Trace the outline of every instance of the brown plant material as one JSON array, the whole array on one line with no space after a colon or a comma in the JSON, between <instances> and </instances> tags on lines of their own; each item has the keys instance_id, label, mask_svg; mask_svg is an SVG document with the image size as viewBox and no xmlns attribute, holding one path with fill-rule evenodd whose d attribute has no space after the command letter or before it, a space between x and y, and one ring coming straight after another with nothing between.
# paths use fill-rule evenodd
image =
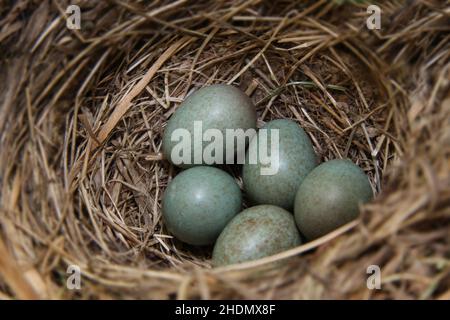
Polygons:
<instances>
[{"instance_id":1,"label":"brown plant material","mask_svg":"<svg viewBox=\"0 0 450 320\"><path fill-rule=\"evenodd\" d=\"M81 30L69 30L65 24L67 1L19 1L0 7L0 257L0 298L245 298L278 299L345 298L357 299L398 298L446 299L450 298L450 190L449 1L413 1L407 6L397 2L382 2L382 30L366 30L366 5L340 5L327 1L288 1L276 2L253 0L219 1L157 1L147 4L115 0L98 2L78 1L82 13ZM368 173L377 198L362 208L362 218L320 239L277 255L241 265L210 269L210 248L195 248L180 243L168 234L161 219L160 201L166 185L177 171L161 157L161 137L166 121L189 92L212 83L232 83L246 91L258 107L259 124L275 118L290 118L299 122L309 134L321 161L348 156ZM82 290L66 290L67 268L74 263L82 270ZM366 269L371 265L379 265L382 272L382 290L368 290ZM228 170L239 179L239 168L231 166ZM270 262L290 258L282 266Z\"/></svg>"}]
</instances>

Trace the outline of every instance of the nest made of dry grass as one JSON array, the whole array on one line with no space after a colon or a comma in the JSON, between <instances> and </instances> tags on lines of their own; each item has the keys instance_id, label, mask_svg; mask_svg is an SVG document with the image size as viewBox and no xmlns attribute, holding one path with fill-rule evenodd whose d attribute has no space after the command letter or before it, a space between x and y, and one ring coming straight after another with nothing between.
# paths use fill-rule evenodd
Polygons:
<instances>
[{"instance_id":1,"label":"nest made of dry grass","mask_svg":"<svg viewBox=\"0 0 450 320\"><path fill-rule=\"evenodd\" d=\"M0 298L232 298L298 299L311 298L450 298L450 194L449 5L449 1L382 2L382 30L366 30L366 4L339 4L329 1L159 1L146 5L113 0L104 2L78 1L82 14L82 30L67 30L64 18L69 1L19 1L0 7L0 81L3 89L0 95ZM227 83L237 85L248 93L257 106L260 124L274 118L293 118L307 131L321 160L349 157L367 172L378 198L362 208L362 218L316 241L263 260L217 270L209 268L210 250L183 245L168 234L161 219L160 200L167 184L177 171L161 157L161 137L166 121L187 94L210 83ZM77 264L82 270L82 290L66 290L67 266ZM366 267L376 264L382 271L382 290L368 290ZM259 266L291 256L285 265L254 272ZM239 167L229 167L228 171L239 179Z\"/></svg>"}]
</instances>

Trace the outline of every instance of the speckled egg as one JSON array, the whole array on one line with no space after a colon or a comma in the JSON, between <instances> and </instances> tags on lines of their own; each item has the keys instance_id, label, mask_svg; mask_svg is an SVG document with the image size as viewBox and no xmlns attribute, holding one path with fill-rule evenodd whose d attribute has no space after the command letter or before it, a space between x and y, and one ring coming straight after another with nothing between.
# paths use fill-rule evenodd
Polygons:
<instances>
[{"instance_id":1,"label":"speckled egg","mask_svg":"<svg viewBox=\"0 0 450 320\"><path fill-rule=\"evenodd\" d=\"M241 209L242 195L239 187L236 182L230 175L223 171L214 167L198 166L186 170L178 174L169 184L165 191L162 203L162 208L163 218L168 231L178 239L186 243L193 245L205 245L212 244L226 225Z\"/></svg>"},{"instance_id":2,"label":"speckled egg","mask_svg":"<svg viewBox=\"0 0 450 320\"><path fill-rule=\"evenodd\" d=\"M368 178L360 168L349 160L333 160L323 163L315 168L305 179L298 190L295 200L295 218L298 228L305 237L310 240L320 237L345 224L355 219L359 213L359 205L367 202L372 198L373 194Z\"/></svg>"},{"instance_id":3,"label":"speckled egg","mask_svg":"<svg viewBox=\"0 0 450 320\"><path fill-rule=\"evenodd\" d=\"M208 165L225 163L228 158L233 159L235 154L226 154L226 129L241 129L243 130L252 129L256 130L256 109L249 97L239 89L231 85L217 84L201 88L188 96L171 117L168 122L163 137L163 154L171 163L184 168L191 167L195 165ZM223 155L220 161L208 161L203 158L206 147L215 139L203 136L208 129L215 129L220 131L223 136ZM186 129L187 135L191 142L190 154L183 155L183 151L178 150L176 146L182 140L181 136L177 138L177 129ZM176 154L184 156L182 160L175 160L172 151ZM200 132L200 136L194 133L194 122L197 122L197 129L196 133ZM195 158L195 153L200 154L200 157ZM201 120L201 133L198 124ZM233 153L237 152L236 146Z\"/></svg>"},{"instance_id":4,"label":"speckled egg","mask_svg":"<svg viewBox=\"0 0 450 320\"><path fill-rule=\"evenodd\" d=\"M212 262L214 266L221 266L253 260L269 256L284 251L301 244L300 236L291 213L279 207L271 205L260 205L246 209L233 218L220 235L216 242L213 252Z\"/></svg>"},{"instance_id":5,"label":"speckled egg","mask_svg":"<svg viewBox=\"0 0 450 320\"><path fill-rule=\"evenodd\" d=\"M310 140L306 133L296 122L286 119L279 119L268 122L251 141L246 156L246 161L243 167L243 177L244 189L250 201L255 204L272 204L290 210L293 208L296 191L306 176L317 164L317 159ZM259 150L263 142L268 141L267 151L271 156L272 138L272 133L271 129L277 129L279 141L278 154L278 171L274 174L263 174L262 169L270 166L262 163ZM256 163L251 161L249 155L253 152L258 155ZM267 129L267 139L262 135L262 129Z\"/></svg>"}]
</instances>

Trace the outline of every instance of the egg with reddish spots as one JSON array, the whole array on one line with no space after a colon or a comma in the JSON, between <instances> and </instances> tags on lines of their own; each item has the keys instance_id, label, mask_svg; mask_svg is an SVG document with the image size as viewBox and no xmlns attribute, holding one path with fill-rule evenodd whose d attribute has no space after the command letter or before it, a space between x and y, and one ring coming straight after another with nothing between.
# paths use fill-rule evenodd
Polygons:
<instances>
[{"instance_id":1,"label":"egg with reddish spots","mask_svg":"<svg viewBox=\"0 0 450 320\"><path fill-rule=\"evenodd\" d=\"M234 217L227 225L220 235L215 244L213 252L212 264L216 267L239 263L254 260L275 254L292 248L301 244L301 239L292 214L282 208L271 205L260 205L246 209Z\"/></svg>"}]
</instances>

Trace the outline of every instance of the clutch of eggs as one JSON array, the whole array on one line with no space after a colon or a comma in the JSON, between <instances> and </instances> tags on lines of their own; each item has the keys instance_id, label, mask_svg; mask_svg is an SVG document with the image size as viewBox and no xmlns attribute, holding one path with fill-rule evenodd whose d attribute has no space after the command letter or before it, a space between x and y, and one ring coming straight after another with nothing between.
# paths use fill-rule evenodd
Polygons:
<instances>
[{"instance_id":1,"label":"clutch of eggs","mask_svg":"<svg viewBox=\"0 0 450 320\"><path fill-rule=\"evenodd\" d=\"M285 118L267 122L263 128L250 141L242 170L243 189L252 207L242 210L242 193L235 179L223 170L206 165L205 158L196 163L194 157L197 148L203 149L207 143L203 140L189 146L187 161L175 164L184 169L168 185L163 196L162 211L165 225L170 233L183 242L193 245L214 245L212 260L213 266L223 266L258 259L281 252L302 244L301 235L307 240L313 240L356 218L359 213L359 206L372 199L373 194L368 178L360 168L349 160L330 160L319 165L311 142L307 134L296 122ZM256 109L248 96L237 88L227 85L212 85L198 90L187 97L168 121L163 137L163 153L170 163L175 163L172 153L178 142L172 136L177 129L183 129L192 142L195 135L195 123L201 122L203 130L216 129L222 133L224 138L223 157L219 164L225 163L227 158L233 158L239 150L235 148L232 155L226 155L226 129L256 129ZM278 162L274 174L263 174L261 169L269 165L256 156L256 162L250 161L251 155L259 152L264 142L269 158ZM276 149L271 148L271 143L276 143ZM272 140L274 133L278 139Z\"/></svg>"}]
</instances>

